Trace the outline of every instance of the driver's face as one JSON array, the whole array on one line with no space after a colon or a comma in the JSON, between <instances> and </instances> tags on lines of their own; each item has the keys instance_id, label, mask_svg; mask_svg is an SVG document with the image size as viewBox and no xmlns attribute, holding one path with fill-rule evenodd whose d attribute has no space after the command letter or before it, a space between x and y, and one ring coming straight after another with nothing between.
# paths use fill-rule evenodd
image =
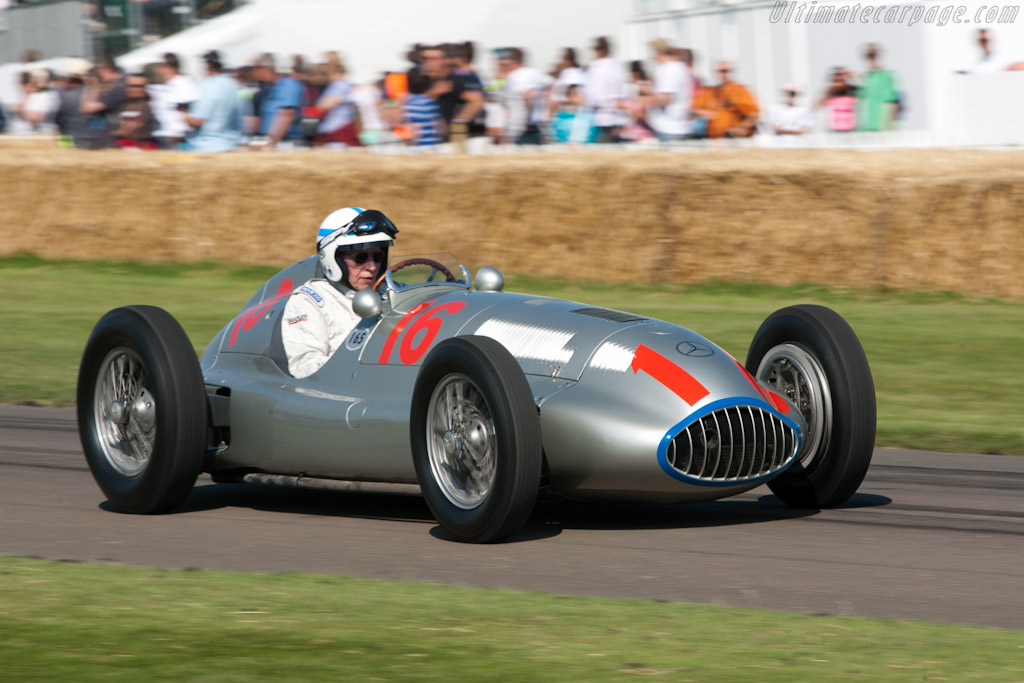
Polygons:
<instances>
[{"instance_id":1,"label":"driver's face","mask_svg":"<svg viewBox=\"0 0 1024 683\"><path fill-rule=\"evenodd\" d=\"M349 282L354 290L358 291L372 287L374 281L383 268L384 252L378 249L349 252L345 252L342 257L347 267Z\"/></svg>"}]
</instances>

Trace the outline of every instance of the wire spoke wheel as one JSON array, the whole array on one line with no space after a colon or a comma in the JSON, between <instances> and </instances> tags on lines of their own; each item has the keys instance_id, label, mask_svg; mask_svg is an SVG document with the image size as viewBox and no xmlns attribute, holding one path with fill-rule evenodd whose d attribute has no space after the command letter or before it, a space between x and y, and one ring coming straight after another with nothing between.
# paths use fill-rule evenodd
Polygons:
<instances>
[{"instance_id":1,"label":"wire spoke wheel","mask_svg":"<svg viewBox=\"0 0 1024 683\"><path fill-rule=\"evenodd\" d=\"M138 476L145 468L151 457L156 440L156 408L145 367L137 354L124 346L110 351L101 363L95 388L94 414L95 426L101 451L112 468L126 477Z\"/></svg>"},{"instance_id":2,"label":"wire spoke wheel","mask_svg":"<svg viewBox=\"0 0 1024 683\"><path fill-rule=\"evenodd\" d=\"M207 407L202 373L191 342L180 325L167 311L151 306L130 306L111 310L94 327L81 358L76 397L79 431L85 458L97 483L115 509L123 512L149 514L166 512L180 505L186 498L202 468L206 445Z\"/></svg>"},{"instance_id":3,"label":"wire spoke wheel","mask_svg":"<svg viewBox=\"0 0 1024 683\"><path fill-rule=\"evenodd\" d=\"M446 498L459 508L471 509L479 505L491 491L496 473L496 448L494 425L490 410L480 391L465 375L453 374L444 378L433 392L428 409L431 423L431 435L427 445L431 470Z\"/></svg>"},{"instance_id":4,"label":"wire spoke wheel","mask_svg":"<svg viewBox=\"0 0 1024 683\"><path fill-rule=\"evenodd\" d=\"M840 506L856 493L864 478L872 457L876 428L876 406L873 381L865 352L850 325L835 311L816 305L798 305L781 309L768 317L757 331L749 349L745 368L759 380L769 385L798 409L806 424L799 459L778 476L768 481L768 486L777 497L793 507L816 509Z\"/></svg>"},{"instance_id":5,"label":"wire spoke wheel","mask_svg":"<svg viewBox=\"0 0 1024 683\"><path fill-rule=\"evenodd\" d=\"M786 343L774 347L765 354L755 374L756 378L767 383L797 406L807 426L799 461L803 467L809 466L816 454L827 448L832 428L833 410L831 393L826 375L820 364L808 350L798 344Z\"/></svg>"},{"instance_id":6,"label":"wire spoke wheel","mask_svg":"<svg viewBox=\"0 0 1024 683\"><path fill-rule=\"evenodd\" d=\"M516 359L493 338L466 336L443 340L429 353L418 374L410 410L410 438L414 465L424 498L443 529L455 540L480 543L496 542L516 532L526 523L535 502L540 483L542 452L539 417L530 388Z\"/></svg>"}]
</instances>

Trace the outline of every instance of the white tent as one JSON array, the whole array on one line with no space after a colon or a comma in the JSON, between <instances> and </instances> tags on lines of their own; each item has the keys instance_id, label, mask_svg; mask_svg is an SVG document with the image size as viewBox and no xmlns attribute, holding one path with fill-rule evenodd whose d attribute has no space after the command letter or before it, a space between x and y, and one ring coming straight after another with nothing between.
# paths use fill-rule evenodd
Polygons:
<instances>
[{"instance_id":1,"label":"white tent","mask_svg":"<svg viewBox=\"0 0 1024 683\"><path fill-rule=\"evenodd\" d=\"M219 49L227 67L248 64L263 51L277 54L279 68L286 68L293 54L300 54L312 61L321 61L325 52L333 50L340 52L354 82L365 82L378 78L385 71L403 70L409 66L404 56L413 44L473 40L477 48L476 66L488 73L494 64L489 51L500 47L519 46L527 51L527 63L545 70L555 62L560 47L576 47L583 62L591 58L588 48L594 37L606 34L618 43L632 6L631 0L442 0L379 0L373 3L356 0L252 0L240 9L119 57L118 64L132 71L159 60L166 51L176 53L189 73L201 76L201 55L209 49Z\"/></svg>"}]
</instances>

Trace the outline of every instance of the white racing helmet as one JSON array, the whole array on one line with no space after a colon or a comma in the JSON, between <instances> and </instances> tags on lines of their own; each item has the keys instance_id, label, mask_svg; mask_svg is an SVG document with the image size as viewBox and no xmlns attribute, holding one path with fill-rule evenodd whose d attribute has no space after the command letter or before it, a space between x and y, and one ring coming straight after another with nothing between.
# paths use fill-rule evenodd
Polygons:
<instances>
[{"instance_id":1,"label":"white racing helmet","mask_svg":"<svg viewBox=\"0 0 1024 683\"><path fill-rule=\"evenodd\" d=\"M348 285L348 275L343 261L340 257L340 252L379 248L383 249L386 259L388 248L394 244L394 238L398 231L394 225L382 212L355 207L346 207L333 212L324 219L319 228L317 242L317 252L325 277L332 282Z\"/></svg>"}]
</instances>

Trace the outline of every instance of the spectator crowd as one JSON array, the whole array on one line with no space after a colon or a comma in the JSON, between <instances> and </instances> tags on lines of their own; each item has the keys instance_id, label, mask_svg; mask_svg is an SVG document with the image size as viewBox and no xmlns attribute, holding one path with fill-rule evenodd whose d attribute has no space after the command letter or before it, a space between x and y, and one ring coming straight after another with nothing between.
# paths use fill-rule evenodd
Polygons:
<instances>
[{"instance_id":1,"label":"spectator crowd","mask_svg":"<svg viewBox=\"0 0 1024 683\"><path fill-rule=\"evenodd\" d=\"M287 65L268 53L245 65L226 66L217 51L204 53L202 80L182 72L178 57L170 52L141 72L125 73L107 58L83 73L54 74L43 69L20 73L21 101L0 118L0 128L9 133L58 133L63 145L86 149L118 148L136 150L178 149L217 153L237 149L347 148L392 144L427 150L447 141L458 147L480 137L494 144L538 145L637 142L665 143L704 138L746 138L758 133L783 136L803 135L815 130L815 110L822 110L828 131L837 133L893 130L907 105L894 73L883 66L881 45L869 44L863 50L864 66L859 74L844 66L832 68L820 94L804 93L793 83L784 84L778 100L763 108L754 92L739 80L735 63L716 62L713 82L703 83L694 72L695 52L660 39L650 42L653 69L640 59L626 64L614 58L611 40L600 36L591 43L591 60L584 64L574 48L565 48L549 72L529 65L524 49L513 47L495 50L493 77L485 78L475 69L474 43L416 44L408 53L408 69L387 73L374 83L352 83L340 53L328 52L315 64L295 55ZM1024 64L999 58L991 49L988 31L976 33L983 57L970 71L981 72L1022 68Z\"/></svg>"}]
</instances>

